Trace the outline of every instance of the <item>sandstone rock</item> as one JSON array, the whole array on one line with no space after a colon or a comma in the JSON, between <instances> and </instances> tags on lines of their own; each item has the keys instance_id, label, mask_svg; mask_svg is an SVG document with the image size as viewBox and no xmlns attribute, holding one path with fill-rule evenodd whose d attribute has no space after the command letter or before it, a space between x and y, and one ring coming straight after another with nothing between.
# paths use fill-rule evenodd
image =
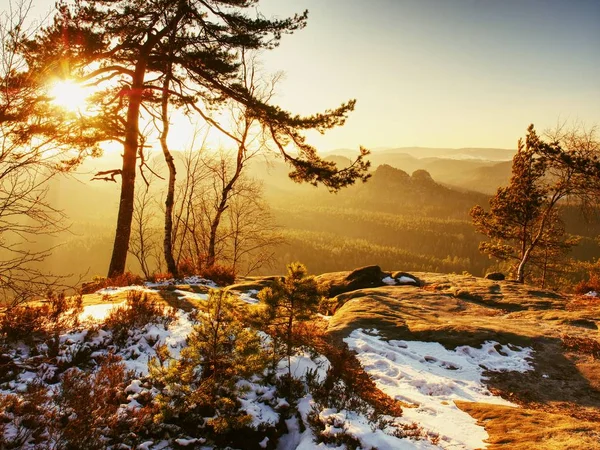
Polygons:
<instances>
[{"instance_id":1,"label":"sandstone rock","mask_svg":"<svg viewBox=\"0 0 600 450\"><path fill-rule=\"evenodd\" d=\"M490 280L499 281L505 280L505 276L503 273L497 272L493 272L485 275L485 278Z\"/></svg>"}]
</instances>

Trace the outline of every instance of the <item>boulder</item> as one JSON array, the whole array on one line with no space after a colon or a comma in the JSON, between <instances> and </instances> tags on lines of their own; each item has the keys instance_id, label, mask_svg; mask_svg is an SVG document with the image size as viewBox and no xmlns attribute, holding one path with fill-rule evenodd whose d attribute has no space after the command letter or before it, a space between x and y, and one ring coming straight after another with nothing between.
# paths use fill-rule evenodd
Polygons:
<instances>
[{"instance_id":1,"label":"boulder","mask_svg":"<svg viewBox=\"0 0 600 450\"><path fill-rule=\"evenodd\" d=\"M486 280L487 279L497 281L501 281L505 280L505 276L503 273L497 272L492 272L485 275Z\"/></svg>"},{"instance_id":2,"label":"boulder","mask_svg":"<svg viewBox=\"0 0 600 450\"><path fill-rule=\"evenodd\" d=\"M368 288L384 286L383 278L389 276L389 273L382 272L379 266L374 265L360 268L350 272L341 272L325 274L316 277L317 282L322 286L327 296L331 298L343 293L356 290Z\"/></svg>"},{"instance_id":3,"label":"boulder","mask_svg":"<svg viewBox=\"0 0 600 450\"><path fill-rule=\"evenodd\" d=\"M409 273L400 271L392 273L392 278L396 279L396 285L401 285L416 286L418 287L424 285L419 278Z\"/></svg>"}]
</instances>

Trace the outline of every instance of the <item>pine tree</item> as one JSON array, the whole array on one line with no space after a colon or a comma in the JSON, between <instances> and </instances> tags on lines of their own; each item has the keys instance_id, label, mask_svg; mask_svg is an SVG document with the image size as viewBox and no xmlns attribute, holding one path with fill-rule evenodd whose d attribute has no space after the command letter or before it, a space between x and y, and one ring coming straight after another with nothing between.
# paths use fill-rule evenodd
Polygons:
<instances>
[{"instance_id":1,"label":"pine tree","mask_svg":"<svg viewBox=\"0 0 600 450\"><path fill-rule=\"evenodd\" d=\"M307 271L305 266L297 262L287 265L287 274L283 280L276 280L273 286L263 289L259 294L259 298L264 304L264 319L268 329L275 342L283 342L287 361L288 375L291 379L291 360L296 344L294 336L294 329L298 322L309 320L316 314L321 297L321 293L318 284L313 276L307 276Z\"/></svg>"},{"instance_id":2,"label":"pine tree","mask_svg":"<svg viewBox=\"0 0 600 450\"><path fill-rule=\"evenodd\" d=\"M155 399L159 412L157 419L162 422L175 422L187 428L194 435L204 435L208 430L217 435L225 435L232 430L249 426L252 422L252 417L242 409L239 399L240 389L236 383L241 379L248 379L263 372L266 364L265 357L262 352L261 341L256 331L245 326L241 319L244 315L240 305L227 292L213 290L208 299L199 306L197 315L198 323L188 337L188 346L182 350L180 360L174 360L169 357L166 347L158 348L157 357L150 362L150 372L156 384L161 387L161 391Z\"/></svg>"},{"instance_id":3,"label":"pine tree","mask_svg":"<svg viewBox=\"0 0 600 450\"><path fill-rule=\"evenodd\" d=\"M259 122L284 158L293 168L290 176L293 180L325 185L334 191L367 177L368 163L362 159L368 153L364 148L353 165L343 170L317 156L316 149L306 142L303 133L311 128L320 132L344 124L348 113L354 109L355 101L351 100L334 109L304 118L258 100L244 85L241 74L243 52L247 50L268 50L277 47L282 36L303 28L307 21L307 11L285 19L267 19L255 10L259 0L75 0L72 5L60 1L54 22L31 39L23 39L19 46L27 62L29 72L38 74L40 82L53 77L61 79L74 77L79 81L96 86L100 90L94 97L96 116L86 121L86 129L101 130L99 138L115 140L123 144L123 163L121 168L102 173L105 178L114 181L116 175L121 177L121 191L115 238L109 272L109 277L124 273L132 221L136 165L140 160L143 167L142 125L145 107L161 103L161 93L168 89L170 103L199 115L209 124L226 132L209 114L227 99L244 105ZM297 149L297 155L290 152L289 145Z\"/></svg>"},{"instance_id":4,"label":"pine tree","mask_svg":"<svg viewBox=\"0 0 600 450\"><path fill-rule=\"evenodd\" d=\"M532 124L528 129L525 145L519 139L518 150L513 159L512 174L509 186L499 188L490 201L490 211L486 212L480 205L475 206L470 213L476 229L491 239L480 243L480 250L485 253L500 260L512 261L517 280L522 283L525 281L527 265L533 260L541 258L536 253L544 254L552 249L562 248L564 252L575 243L566 239L564 227L557 211L559 203L564 198L577 195L585 190L576 176L573 168L566 167L561 169L549 155L563 155L564 152L558 143L547 143L539 139Z\"/></svg>"}]
</instances>

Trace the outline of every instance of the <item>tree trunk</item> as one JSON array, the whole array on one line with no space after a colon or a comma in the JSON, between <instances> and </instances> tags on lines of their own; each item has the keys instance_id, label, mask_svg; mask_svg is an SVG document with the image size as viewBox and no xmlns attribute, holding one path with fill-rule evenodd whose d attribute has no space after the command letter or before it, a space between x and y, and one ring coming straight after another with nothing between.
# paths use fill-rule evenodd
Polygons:
<instances>
[{"instance_id":1,"label":"tree trunk","mask_svg":"<svg viewBox=\"0 0 600 450\"><path fill-rule=\"evenodd\" d=\"M223 198L218 207L216 213L215 217L211 224L208 249L206 257L206 267L211 267L215 265L216 259L216 245L217 233L221 218L223 213L227 207L226 202Z\"/></svg>"},{"instance_id":2,"label":"tree trunk","mask_svg":"<svg viewBox=\"0 0 600 450\"><path fill-rule=\"evenodd\" d=\"M529 247L526 251L518 266L517 273L517 281L520 283L524 283L525 269L525 267L529 259L529 258L531 251L531 247Z\"/></svg>"},{"instance_id":3,"label":"tree trunk","mask_svg":"<svg viewBox=\"0 0 600 450\"><path fill-rule=\"evenodd\" d=\"M134 196L136 169L136 163L138 148L139 120L139 114L142 97L142 91L146 66L145 60L141 60L136 67L131 90L129 95L122 170L121 175L122 179L120 199L114 245L108 273L109 278L124 274L128 251L134 207Z\"/></svg>"},{"instance_id":4,"label":"tree trunk","mask_svg":"<svg viewBox=\"0 0 600 450\"><path fill-rule=\"evenodd\" d=\"M231 179L223 188L221 194L221 200L217 208L215 216L211 224L208 249L207 253L206 264L207 267L212 267L216 261L216 242L218 229L222 216L222 215L228 206L229 197L234 186L240 176L244 166L244 158L245 148L244 144L247 133L246 129L244 133L244 138L238 149L235 172ZM224 167L223 169L223 177L226 176Z\"/></svg>"},{"instance_id":5,"label":"tree trunk","mask_svg":"<svg viewBox=\"0 0 600 450\"><path fill-rule=\"evenodd\" d=\"M173 256L173 245L172 241L173 231L173 218L174 196L176 177L176 169L173 157L169 150L167 143L167 138L169 131L168 104L169 96L168 91L171 79L171 67L169 67L163 86L161 109L161 118L163 125L163 129L160 138L160 143L169 172L168 187L165 203L165 212L164 239L163 244L165 260L168 272L174 277L178 278L178 269Z\"/></svg>"},{"instance_id":6,"label":"tree trunk","mask_svg":"<svg viewBox=\"0 0 600 450\"><path fill-rule=\"evenodd\" d=\"M129 99L125 129L125 137L122 170L121 174L122 180L121 191L114 245L108 273L108 277L114 277L124 273L128 251L134 207L134 195L139 133L139 119L145 76L147 68L148 57L156 44L171 30L175 28L184 15L184 11L181 6L177 13L163 29L156 33L150 33L148 38L140 50L140 55L135 67L129 92L127 92Z\"/></svg>"}]
</instances>

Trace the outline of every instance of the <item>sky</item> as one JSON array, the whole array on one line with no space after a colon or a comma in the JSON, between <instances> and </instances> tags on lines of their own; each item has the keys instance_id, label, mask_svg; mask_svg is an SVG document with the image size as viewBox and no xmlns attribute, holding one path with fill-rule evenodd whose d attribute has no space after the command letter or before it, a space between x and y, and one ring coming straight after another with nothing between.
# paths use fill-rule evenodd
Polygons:
<instances>
[{"instance_id":1,"label":"sky","mask_svg":"<svg viewBox=\"0 0 600 450\"><path fill-rule=\"evenodd\" d=\"M600 123L600 0L261 0L256 7L267 17L283 17L309 9L309 20L306 28L283 38L280 48L261 54L265 73L284 71L285 77L279 84L275 102L294 113L309 114L333 108L350 99L357 98L357 106L344 127L330 131L323 136L311 135L308 140L324 151L340 148L357 148L361 145L371 148L415 146L456 148L461 147L513 148L531 122L541 131L564 121L581 123L588 127ZM53 0L33 0L40 11L51 6Z\"/></svg>"}]
</instances>

